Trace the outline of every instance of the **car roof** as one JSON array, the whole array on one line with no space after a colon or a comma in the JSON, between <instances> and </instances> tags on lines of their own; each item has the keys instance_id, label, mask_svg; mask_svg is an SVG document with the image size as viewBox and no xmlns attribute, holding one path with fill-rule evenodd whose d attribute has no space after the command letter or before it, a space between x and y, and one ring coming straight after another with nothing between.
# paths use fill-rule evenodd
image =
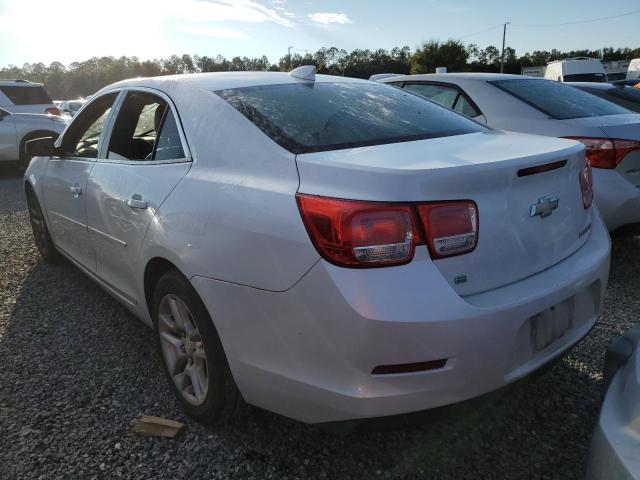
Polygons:
<instances>
[{"instance_id":1,"label":"car roof","mask_svg":"<svg viewBox=\"0 0 640 480\"><path fill-rule=\"evenodd\" d=\"M448 78L449 80L459 79L472 80L485 82L498 80L517 79L528 79L545 80L542 78L511 74L490 73L478 72L460 72L458 73L427 74L407 75L403 75L395 77L382 79L382 82L393 81L429 80L434 81L440 80L446 82Z\"/></svg>"},{"instance_id":2,"label":"car roof","mask_svg":"<svg viewBox=\"0 0 640 480\"><path fill-rule=\"evenodd\" d=\"M182 85L211 91L267 85L287 84L310 83L309 81L294 77L284 72L209 72L205 73L186 74L130 79L121 81L108 86L101 90L110 90L114 88L131 87L140 87L172 89ZM348 77L325 75L315 75L315 83L340 82L353 82L376 83L365 80Z\"/></svg>"}]
</instances>

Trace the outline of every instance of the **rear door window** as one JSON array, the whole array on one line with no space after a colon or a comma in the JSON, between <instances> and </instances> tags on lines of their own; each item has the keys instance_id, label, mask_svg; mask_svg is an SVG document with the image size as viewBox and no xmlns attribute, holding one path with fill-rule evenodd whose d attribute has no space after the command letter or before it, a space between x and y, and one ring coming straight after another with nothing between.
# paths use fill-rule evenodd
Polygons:
<instances>
[{"instance_id":1,"label":"rear door window","mask_svg":"<svg viewBox=\"0 0 640 480\"><path fill-rule=\"evenodd\" d=\"M291 152L297 154L400 142L487 131L487 129L468 119L421 97L384 84L352 82L316 82L261 86L224 90L215 92L235 108L273 140Z\"/></svg>"},{"instance_id":2,"label":"rear door window","mask_svg":"<svg viewBox=\"0 0 640 480\"><path fill-rule=\"evenodd\" d=\"M406 83L404 88L416 93L469 117L474 117L481 114L462 93L458 88L436 84L416 83Z\"/></svg>"},{"instance_id":3,"label":"rear door window","mask_svg":"<svg viewBox=\"0 0 640 480\"><path fill-rule=\"evenodd\" d=\"M568 119L634 113L627 109L574 87L553 81L539 79L508 79L488 82L555 119Z\"/></svg>"},{"instance_id":4,"label":"rear door window","mask_svg":"<svg viewBox=\"0 0 640 480\"><path fill-rule=\"evenodd\" d=\"M404 88L430 99L448 108L453 108L458 96L458 92L455 88L451 88L438 85L426 84L417 84L407 83Z\"/></svg>"},{"instance_id":5,"label":"rear door window","mask_svg":"<svg viewBox=\"0 0 640 480\"><path fill-rule=\"evenodd\" d=\"M24 86L1 86L0 89L11 101L15 105L51 104L52 100L42 87Z\"/></svg>"}]
</instances>

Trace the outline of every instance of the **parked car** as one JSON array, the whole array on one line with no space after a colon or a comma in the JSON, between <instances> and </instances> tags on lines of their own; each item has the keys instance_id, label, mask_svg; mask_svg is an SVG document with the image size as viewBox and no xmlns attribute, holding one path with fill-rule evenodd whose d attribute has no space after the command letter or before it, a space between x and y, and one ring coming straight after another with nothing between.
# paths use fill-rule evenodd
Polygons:
<instances>
[{"instance_id":1,"label":"parked car","mask_svg":"<svg viewBox=\"0 0 640 480\"><path fill-rule=\"evenodd\" d=\"M31 164L25 175L27 200L36 242L45 261L65 256L154 330L169 383L187 413L207 424L227 421L243 401L306 422L324 422L399 414L455 403L502 387L547 364L582 339L596 322L608 278L610 241L597 210L592 207L591 173L580 142L495 131L424 99L375 82L315 74L314 68L302 67L288 74L271 72L212 73L127 80L104 88L82 109L56 144L43 140L30 143Z\"/></svg>"},{"instance_id":2,"label":"parked car","mask_svg":"<svg viewBox=\"0 0 640 480\"><path fill-rule=\"evenodd\" d=\"M392 84L426 97L498 129L559 137L570 137L583 142L587 148L587 157L593 169L595 200L610 231L623 227L635 230L640 219L640 129L640 115L620 106L570 86L538 78L517 75L470 73L414 75L382 79L382 83Z\"/></svg>"},{"instance_id":3,"label":"parked car","mask_svg":"<svg viewBox=\"0 0 640 480\"><path fill-rule=\"evenodd\" d=\"M605 99L640 114L640 90L634 88L623 83L616 84L606 83L580 82L573 82L567 84L575 87Z\"/></svg>"},{"instance_id":4,"label":"parked car","mask_svg":"<svg viewBox=\"0 0 640 480\"><path fill-rule=\"evenodd\" d=\"M616 340L608 347L605 361L604 380L606 394L591 446L587 477L588 480L629 479L640 479L640 325L636 325Z\"/></svg>"},{"instance_id":5,"label":"parked car","mask_svg":"<svg viewBox=\"0 0 640 480\"><path fill-rule=\"evenodd\" d=\"M547 65L544 76L545 79L561 82L607 82L607 76L603 66L599 59L584 57L577 57L551 62Z\"/></svg>"},{"instance_id":6,"label":"parked car","mask_svg":"<svg viewBox=\"0 0 640 480\"><path fill-rule=\"evenodd\" d=\"M8 161L18 161L26 167L28 159L26 155L25 145L28 140L47 136L55 138L66 128L68 122L59 117L50 115L17 113L13 114L0 107L0 163Z\"/></svg>"},{"instance_id":7,"label":"parked car","mask_svg":"<svg viewBox=\"0 0 640 480\"><path fill-rule=\"evenodd\" d=\"M61 112L44 89L44 85L40 83L34 83L23 80L0 80L0 107L12 113L32 113L41 114L60 115Z\"/></svg>"},{"instance_id":8,"label":"parked car","mask_svg":"<svg viewBox=\"0 0 640 480\"><path fill-rule=\"evenodd\" d=\"M63 114L72 117L77 113L80 108L84 105L85 101L84 99L79 99L77 100L65 101L61 102L59 107Z\"/></svg>"}]
</instances>

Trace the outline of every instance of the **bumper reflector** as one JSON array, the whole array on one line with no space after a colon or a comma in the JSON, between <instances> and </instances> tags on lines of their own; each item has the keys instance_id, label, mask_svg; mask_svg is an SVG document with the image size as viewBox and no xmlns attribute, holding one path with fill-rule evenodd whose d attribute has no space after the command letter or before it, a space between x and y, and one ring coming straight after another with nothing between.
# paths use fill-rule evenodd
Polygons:
<instances>
[{"instance_id":1,"label":"bumper reflector","mask_svg":"<svg viewBox=\"0 0 640 480\"><path fill-rule=\"evenodd\" d=\"M430 361L395 365L384 365L375 367L372 372L373 375L380 375L397 374L412 373L440 369L444 367L448 359L439 359Z\"/></svg>"}]
</instances>

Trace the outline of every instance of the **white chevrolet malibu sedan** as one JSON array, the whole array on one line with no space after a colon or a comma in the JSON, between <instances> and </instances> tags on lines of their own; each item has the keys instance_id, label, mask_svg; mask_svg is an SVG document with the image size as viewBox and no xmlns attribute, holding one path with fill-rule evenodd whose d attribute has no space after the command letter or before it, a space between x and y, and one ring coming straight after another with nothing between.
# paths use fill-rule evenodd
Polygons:
<instances>
[{"instance_id":1,"label":"white chevrolet malibu sedan","mask_svg":"<svg viewBox=\"0 0 640 480\"><path fill-rule=\"evenodd\" d=\"M377 82L317 75L305 68L287 73L215 73L128 80L103 88L76 116L55 145L45 138L28 144L32 160L24 179L34 237L45 261L66 257L154 330L169 384L186 411L201 422L218 423L231 419L243 401L305 422L330 422L412 412L458 402L502 387L550 362L583 338L595 323L608 280L610 239L592 200L591 174L582 144L570 140L497 132L418 96Z\"/></svg>"}]
</instances>

